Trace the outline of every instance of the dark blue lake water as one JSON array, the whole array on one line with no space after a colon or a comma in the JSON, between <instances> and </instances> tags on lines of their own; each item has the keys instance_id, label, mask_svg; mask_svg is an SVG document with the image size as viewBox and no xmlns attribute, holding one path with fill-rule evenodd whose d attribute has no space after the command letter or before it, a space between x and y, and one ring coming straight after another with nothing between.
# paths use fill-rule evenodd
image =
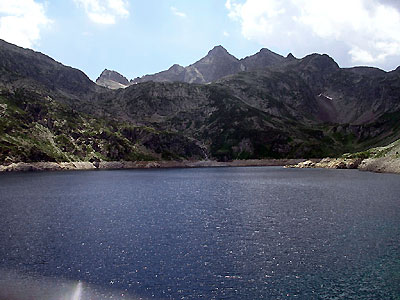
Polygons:
<instances>
[{"instance_id":1,"label":"dark blue lake water","mask_svg":"<svg viewBox=\"0 0 400 300\"><path fill-rule=\"evenodd\" d=\"M24 173L0 174L0 299L94 299L98 298L215 299L400 299L400 176L344 170L301 170L270 167L252 168L225 168Z\"/></svg>"}]
</instances>

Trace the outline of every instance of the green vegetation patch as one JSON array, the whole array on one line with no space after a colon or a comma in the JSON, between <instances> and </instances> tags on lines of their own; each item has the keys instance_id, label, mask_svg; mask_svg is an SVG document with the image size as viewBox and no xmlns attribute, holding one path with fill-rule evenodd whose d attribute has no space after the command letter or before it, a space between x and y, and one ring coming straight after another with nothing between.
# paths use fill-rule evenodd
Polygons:
<instances>
[{"instance_id":1,"label":"green vegetation patch","mask_svg":"<svg viewBox=\"0 0 400 300\"><path fill-rule=\"evenodd\" d=\"M133 161L140 160L177 159L190 158L193 154L201 156L201 150L195 143L180 135L156 130L150 127L138 126L122 122L98 118L94 118L79 112L72 108L40 93L20 89L14 92L3 92L0 100L2 117L0 119L0 163L50 161L60 162L77 161L107 161L120 160ZM152 142L155 138L158 143Z\"/></svg>"}]
</instances>

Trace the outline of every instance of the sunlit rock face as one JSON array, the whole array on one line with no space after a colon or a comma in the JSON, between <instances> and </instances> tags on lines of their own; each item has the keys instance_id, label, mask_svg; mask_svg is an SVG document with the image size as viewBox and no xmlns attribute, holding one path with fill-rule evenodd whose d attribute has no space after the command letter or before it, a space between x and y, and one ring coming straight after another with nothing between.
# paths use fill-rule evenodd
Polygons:
<instances>
[{"instance_id":1,"label":"sunlit rock face","mask_svg":"<svg viewBox=\"0 0 400 300\"><path fill-rule=\"evenodd\" d=\"M124 88L128 86L129 82L127 78L115 71L105 69L97 79L96 82L98 85L106 87L111 89L115 89Z\"/></svg>"}]
</instances>

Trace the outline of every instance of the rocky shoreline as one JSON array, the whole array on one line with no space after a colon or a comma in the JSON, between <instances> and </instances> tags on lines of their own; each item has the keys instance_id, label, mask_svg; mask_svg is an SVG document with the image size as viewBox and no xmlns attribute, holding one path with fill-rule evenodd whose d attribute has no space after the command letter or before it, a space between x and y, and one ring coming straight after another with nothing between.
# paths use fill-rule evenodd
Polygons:
<instances>
[{"instance_id":1,"label":"rocky shoreline","mask_svg":"<svg viewBox=\"0 0 400 300\"><path fill-rule=\"evenodd\" d=\"M360 165L362 161L362 159L356 159L336 158L323 158L325 159L317 160L318 161L313 160L309 160L293 165L288 165L284 167L291 168L317 168L340 169L357 169Z\"/></svg>"},{"instance_id":2,"label":"rocky shoreline","mask_svg":"<svg viewBox=\"0 0 400 300\"><path fill-rule=\"evenodd\" d=\"M368 171L380 173L389 173L400 174L400 159L396 158L390 158L385 157L381 158L370 158L366 159L354 158L325 158L319 161L313 160L308 160L292 165L286 165L285 168L317 168L340 169L357 169L363 171Z\"/></svg>"},{"instance_id":3,"label":"rocky shoreline","mask_svg":"<svg viewBox=\"0 0 400 300\"><path fill-rule=\"evenodd\" d=\"M304 159L263 159L259 160L237 160L226 162L210 161L212 160L204 161L123 161L101 162L42 162L24 163L26 162L13 163L6 165L0 165L0 172L16 172L39 171L55 171L78 170L96 170L119 169L139 169L162 168L190 168L213 167L234 167L257 166L284 166L290 164L297 164L306 160Z\"/></svg>"},{"instance_id":4,"label":"rocky shoreline","mask_svg":"<svg viewBox=\"0 0 400 300\"><path fill-rule=\"evenodd\" d=\"M250 160L235 160L227 162L221 162L209 160L205 161L124 161L99 162L38 162L28 163L22 162L5 165L0 165L0 172L18 172L41 171L57 171L80 170L101 170L124 169L140 169L163 168L191 168L214 167L239 167L262 166L281 166L287 168L317 168L340 169L357 169L363 171L368 171L382 173L391 173L400 174L400 159L394 158L370 158L366 159L354 158L325 158L323 159L272 159Z\"/></svg>"},{"instance_id":5,"label":"rocky shoreline","mask_svg":"<svg viewBox=\"0 0 400 300\"><path fill-rule=\"evenodd\" d=\"M391 173L400 174L400 159L398 158L369 158L371 159L366 159L362 161L358 168L359 170L376 172L383 173Z\"/></svg>"}]
</instances>

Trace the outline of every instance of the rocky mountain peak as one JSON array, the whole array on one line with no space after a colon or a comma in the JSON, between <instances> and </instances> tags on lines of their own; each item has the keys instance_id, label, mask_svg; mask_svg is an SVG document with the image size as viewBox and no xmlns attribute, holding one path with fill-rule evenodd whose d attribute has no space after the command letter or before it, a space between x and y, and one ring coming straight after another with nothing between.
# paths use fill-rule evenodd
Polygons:
<instances>
[{"instance_id":1,"label":"rocky mountain peak","mask_svg":"<svg viewBox=\"0 0 400 300\"><path fill-rule=\"evenodd\" d=\"M287 60L294 60L297 58L291 53L289 53L286 57Z\"/></svg>"},{"instance_id":2,"label":"rocky mountain peak","mask_svg":"<svg viewBox=\"0 0 400 300\"><path fill-rule=\"evenodd\" d=\"M235 74L242 70L240 61L235 57L229 53L225 48L220 45L210 50L207 55L195 63L187 67L188 73L187 75L192 74L185 77L189 80L186 82L203 83L207 83L212 82L225 76Z\"/></svg>"},{"instance_id":3,"label":"rocky mountain peak","mask_svg":"<svg viewBox=\"0 0 400 300\"><path fill-rule=\"evenodd\" d=\"M176 71L180 72L184 71L184 67L178 64L175 64L171 66L168 70L169 71Z\"/></svg>"},{"instance_id":4,"label":"rocky mountain peak","mask_svg":"<svg viewBox=\"0 0 400 300\"><path fill-rule=\"evenodd\" d=\"M337 63L330 56L326 54L318 54L314 53L305 57L303 60L305 64L313 68L320 70L320 71L335 70L339 69L339 67Z\"/></svg>"},{"instance_id":5,"label":"rocky mountain peak","mask_svg":"<svg viewBox=\"0 0 400 300\"><path fill-rule=\"evenodd\" d=\"M268 54L277 54L273 52L267 48L261 48L259 52L261 54L265 54L263 55Z\"/></svg>"},{"instance_id":6,"label":"rocky mountain peak","mask_svg":"<svg viewBox=\"0 0 400 300\"><path fill-rule=\"evenodd\" d=\"M273 65L278 64L284 61L284 57L266 48L262 48L259 52L251 56L249 56L241 60L241 62L244 66L247 71L249 71L259 69L263 69L269 66Z\"/></svg>"},{"instance_id":7,"label":"rocky mountain peak","mask_svg":"<svg viewBox=\"0 0 400 300\"><path fill-rule=\"evenodd\" d=\"M109 80L125 85L129 85L129 80L125 77L119 73L115 71L111 70L105 69L97 79L96 81L97 83L100 81L105 80Z\"/></svg>"},{"instance_id":8,"label":"rocky mountain peak","mask_svg":"<svg viewBox=\"0 0 400 300\"><path fill-rule=\"evenodd\" d=\"M208 52L208 56L217 56L230 55L229 53L223 46L219 45L217 46L216 46L211 50Z\"/></svg>"}]
</instances>

